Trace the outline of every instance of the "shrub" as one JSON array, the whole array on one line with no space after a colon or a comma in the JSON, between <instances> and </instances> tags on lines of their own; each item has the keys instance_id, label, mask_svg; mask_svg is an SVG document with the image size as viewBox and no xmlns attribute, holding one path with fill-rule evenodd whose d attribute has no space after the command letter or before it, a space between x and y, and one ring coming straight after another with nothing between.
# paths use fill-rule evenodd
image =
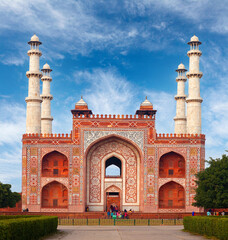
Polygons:
<instances>
[{"instance_id":1,"label":"shrub","mask_svg":"<svg viewBox=\"0 0 228 240\"><path fill-rule=\"evenodd\" d=\"M42 216L34 215L0 215L0 220L14 219L21 218L27 218L36 217L40 217Z\"/></svg>"},{"instance_id":2,"label":"shrub","mask_svg":"<svg viewBox=\"0 0 228 240\"><path fill-rule=\"evenodd\" d=\"M30 217L23 218L18 217L14 219L8 219L0 220L0 240L26 240L39 239L39 238L49 234L56 231L58 223L58 217L50 216L32 216Z\"/></svg>"},{"instance_id":3,"label":"shrub","mask_svg":"<svg viewBox=\"0 0 228 240\"><path fill-rule=\"evenodd\" d=\"M205 235L211 237L213 236L223 240L228 240L228 218L226 217L222 217L210 216L206 217L194 216L187 216L189 217L184 217L184 222L183 220L184 228L184 229L193 233L197 233L203 235Z\"/></svg>"}]
</instances>

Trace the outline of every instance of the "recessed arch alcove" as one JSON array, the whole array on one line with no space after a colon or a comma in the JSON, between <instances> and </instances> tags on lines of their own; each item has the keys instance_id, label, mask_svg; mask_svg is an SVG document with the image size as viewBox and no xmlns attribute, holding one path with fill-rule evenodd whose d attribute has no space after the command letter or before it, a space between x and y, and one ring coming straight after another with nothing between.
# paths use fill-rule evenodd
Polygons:
<instances>
[{"instance_id":1,"label":"recessed arch alcove","mask_svg":"<svg viewBox=\"0 0 228 240\"><path fill-rule=\"evenodd\" d=\"M54 182L49 183L42 188L42 197L41 204L42 208L67 208L68 206L68 191L67 187L60 183L56 181L52 181Z\"/></svg>"},{"instance_id":2,"label":"recessed arch alcove","mask_svg":"<svg viewBox=\"0 0 228 240\"><path fill-rule=\"evenodd\" d=\"M170 152L161 156L159 163L159 177L164 178L184 178L185 176L185 160L183 156L175 152Z\"/></svg>"},{"instance_id":3,"label":"recessed arch alcove","mask_svg":"<svg viewBox=\"0 0 228 240\"><path fill-rule=\"evenodd\" d=\"M42 160L42 177L68 177L68 161L67 157L63 154L57 151L52 151L44 156Z\"/></svg>"},{"instance_id":4,"label":"recessed arch alcove","mask_svg":"<svg viewBox=\"0 0 228 240\"><path fill-rule=\"evenodd\" d=\"M159 208L184 208L185 206L185 191L183 187L179 184L173 181L171 181L167 183L160 187L159 192Z\"/></svg>"},{"instance_id":5,"label":"recessed arch alcove","mask_svg":"<svg viewBox=\"0 0 228 240\"><path fill-rule=\"evenodd\" d=\"M86 166L87 175L86 173L87 181L87 190L86 203L89 207L90 211L104 211L106 203L105 202L106 191L105 190L110 183L115 185L122 189L123 196L122 203L122 208L132 209L132 207L135 211L139 211L141 197L140 180L140 161L142 154L139 148L133 143L126 139L122 137L116 136L111 135L101 139L92 144L86 151ZM109 177L104 174L107 167L114 165L119 169L120 176Z\"/></svg>"}]
</instances>

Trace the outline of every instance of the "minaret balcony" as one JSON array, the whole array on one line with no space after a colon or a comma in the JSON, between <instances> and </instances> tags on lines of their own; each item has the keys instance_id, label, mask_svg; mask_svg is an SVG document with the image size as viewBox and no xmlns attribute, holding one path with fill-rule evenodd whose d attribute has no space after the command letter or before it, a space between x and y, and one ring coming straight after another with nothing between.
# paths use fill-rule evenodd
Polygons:
<instances>
[{"instance_id":1,"label":"minaret balcony","mask_svg":"<svg viewBox=\"0 0 228 240\"><path fill-rule=\"evenodd\" d=\"M185 117L179 117L175 116L174 119L174 121L179 121L179 120L183 121L187 121L187 118Z\"/></svg>"},{"instance_id":2,"label":"minaret balcony","mask_svg":"<svg viewBox=\"0 0 228 240\"><path fill-rule=\"evenodd\" d=\"M43 81L50 81L51 82L52 81L52 77L43 75L41 79Z\"/></svg>"},{"instance_id":3,"label":"minaret balcony","mask_svg":"<svg viewBox=\"0 0 228 240\"><path fill-rule=\"evenodd\" d=\"M186 82L187 80L186 76L178 76L176 79L177 83L178 81L182 81Z\"/></svg>"},{"instance_id":4,"label":"minaret balcony","mask_svg":"<svg viewBox=\"0 0 228 240\"><path fill-rule=\"evenodd\" d=\"M186 99L187 96L185 95L176 95L175 98L175 100L182 99Z\"/></svg>"},{"instance_id":5,"label":"minaret balcony","mask_svg":"<svg viewBox=\"0 0 228 240\"><path fill-rule=\"evenodd\" d=\"M27 102L40 102L41 103L42 102L42 98L35 96L28 96L30 97L26 97L25 100Z\"/></svg>"},{"instance_id":6,"label":"minaret balcony","mask_svg":"<svg viewBox=\"0 0 228 240\"><path fill-rule=\"evenodd\" d=\"M52 100L53 98L54 97L50 94L51 95L46 95L42 94L39 96L43 99L47 99Z\"/></svg>"},{"instance_id":7,"label":"minaret balcony","mask_svg":"<svg viewBox=\"0 0 228 240\"><path fill-rule=\"evenodd\" d=\"M192 55L196 55L201 56L202 54L203 53L199 50L197 49L193 49L187 52L188 57L190 57Z\"/></svg>"},{"instance_id":8,"label":"minaret balcony","mask_svg":"<svg viewBox=\"0 0 228 240\"><path fill-rule=\"evenodd\" d=\"M40 118L42 119L40 120L49 120L53 121L53 117L52 116L48 117L50 116L45 116Z\"/></svg>"},{"instance_id":9,"label":"minaret balcony","mask_svg":"<svg viewBox=\"0 0 228 240\"><path fill-rule=\"evenodd\" d=\"M39 71L28 71L27 70L26 75L28 78L32 76L34 77L38 77L41 78L42 77L42 73Z\"/></svg>"},{"instance_id":10,"label":"minaret balcony","mask_svg":"<svg viewBox=\"0 0 228 240\"><path fill-rule=\"evenodd\" d=\"M189 102L198 102L202 103L203 101L204 100L200 97L188 97L186 100L187 104Z\"/></svg>"},{"instance_id":11,"label":"minaret balcony","mask_svg":"<svg viewBox=\"0 0 228 240\"><path fill-rule=\"evenodd\" d=\"M38 55L39 57L42 56L42 52L40 50L36 49L31 49L27 52L28 56L34 55Z\"/></svg>"},{"instance_id":12,"label":"minaret balcony","mask_svg":"<svg viewBox=\"0 0 228 240\"><path fill-rule=\"evenodd\" d=\"M186 73L187 78L193 77L197 77L201 78L203 75L203 73L201 72L187 72L187 75Z\"/></svg>"}]
</instances>

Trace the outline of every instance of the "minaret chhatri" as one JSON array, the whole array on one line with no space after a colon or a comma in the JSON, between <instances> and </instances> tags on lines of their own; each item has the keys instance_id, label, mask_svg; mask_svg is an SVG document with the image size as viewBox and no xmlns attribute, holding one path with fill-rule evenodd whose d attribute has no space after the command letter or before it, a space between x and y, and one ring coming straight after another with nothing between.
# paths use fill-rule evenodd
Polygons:
<instances>
[{"instance_id":1,"label":"minaret chhatri","mask_svg":"<svg viewBox=\"0 0 228 240\"><path fill-rule=\"evenodd\" d=\"M40 96L40 79L42 75L42 74L39 70L39 59L42 54L39 50L39 45L43 44L39 41L39 38L35 35L33 35L31 39L28 43L31 47L32 48L28 51L28 55L30 58L29 67L29 71L26 72L26 76L27 76L29 80L28 89L28 96L25 100L27 104L26 121L26 133L36 133L40 134L41 130L41 104L42 100Z\"/></svg>"},{"instance_id":2,"label":"minaret chhatri","mask_svg":"<svg viewBox=\"0 0 228 240\"><path fill-rule=\"evenodd\" d=\"M199 49L199 46L201 43L198 38L198 37L194 35L188 44L190 45L190 50L187 54L189 58L189 71L186 75L189 80L188 94L188 98L186 99L187 105L187 133L192 134L201 134L201 104L203 100L200 96L200 79L203 75L201 71L200 73L199 66L199 60L202 53Z\"/></svg>"},{"instance_id":3,"label":"minaret chhatri","mask_svg":"<svg viewBox=\"0 0 228 240\"><path fill-rule=\"evenodd\" d=\"M186 122L185 103L186 99L185 90L185 83L187 79L185 75L186 70L184 65L181 63L178 67L177 71L178 75L176 79L177 83L177 95L175 96L176 104L176 116L174 117L175 125L175 133L178 134L185 134L186 132Z\"/></svg>"},{"instance_id":4,"label":"minaret chhatri","mask_svg":"<svg viewBox=\"0 0 228 240\"><path fill-rule=\"evenodd\" d=\"M51 134L52 132L52 124L53 118L51 115L51 101L53 98L53 97L50 93L50 83L52 80L50 73L52 70L48 64L47 63L43 66L42 73L43 71L43 76L41 79L43 83L42 94L41 96L43 101L42 100L41 119L41 133L44 134Z\"/></svg>"}]
</instances>

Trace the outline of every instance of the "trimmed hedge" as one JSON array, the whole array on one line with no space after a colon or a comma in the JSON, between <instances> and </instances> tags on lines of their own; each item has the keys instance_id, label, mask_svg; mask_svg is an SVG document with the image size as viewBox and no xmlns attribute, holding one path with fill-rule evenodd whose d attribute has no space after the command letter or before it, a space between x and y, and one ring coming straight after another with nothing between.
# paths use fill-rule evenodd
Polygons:
<instances>
[{"instance_id":1,"label":"trimmed hedge","mask_svg":"<svg viewBox=\"0 0 228 240\"><path fill-rule=\"evenodd\" d=\"M215 237L222 240L228 240L228 218L219 216L218 217L214 216L207 216L203 217L199 216L186 216L188 217L184 217L183 223L184 225L184 229L188 231L193 233L197 233L201 235L205 235L211 237Z\"/></svg>"},{"instance_id":2,"label":"trimmed hedge","mask_svg":"<svg viewBox=\"0 0 228 240\"><path fill-rule=\"evenodd\" d=\"M22 218L18 217L14 219L8 219L0 220L0 240L28 240L39 239L39 238L54 232L56 231L58 224L58 217L52 216L38 216L34 217L34 216L29 217L27 216L26 218Z\"/></svg>"},{"instance_id":3,"label":"trimmed hedge","mask_svg":"<svg viewBox=\"0 0 228 240\"><path fill-rule=\"evenodd\" d=\"M21 218L27 218L38 217L42 217L38 215L0 215L0 220L14 219Z\"/></svg>"}]
</instances>

